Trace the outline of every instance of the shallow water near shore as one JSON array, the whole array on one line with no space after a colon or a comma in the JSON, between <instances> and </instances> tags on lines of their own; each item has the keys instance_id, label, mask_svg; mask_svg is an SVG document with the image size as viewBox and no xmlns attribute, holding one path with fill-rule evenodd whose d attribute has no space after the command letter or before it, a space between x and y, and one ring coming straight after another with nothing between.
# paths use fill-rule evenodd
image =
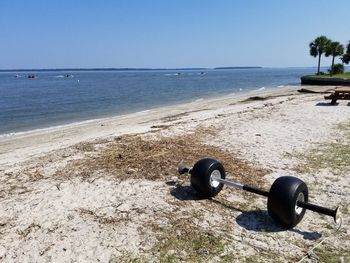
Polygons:
<instances>
[{"instance_id":1,"label":"shallow water near shore","mask_svg":"<svg viewBox=\"0 0 350 263\"><path fill-rule=\"evenodd\" d=\"M263 68L261 69L208 70L164 70L130 71L76 71L64 72L60 71L16 72L0 72L0 134L6 134L90 120L110 116L143 111L162 106L201 100L230 94L234 96L255 90L276 89L289 85L295 85L299 83L300 76L311 73L315 70L311 68L287 68L281 69ZM36 78L27 78L33 74Z\"/></svg>"}]
</instances>

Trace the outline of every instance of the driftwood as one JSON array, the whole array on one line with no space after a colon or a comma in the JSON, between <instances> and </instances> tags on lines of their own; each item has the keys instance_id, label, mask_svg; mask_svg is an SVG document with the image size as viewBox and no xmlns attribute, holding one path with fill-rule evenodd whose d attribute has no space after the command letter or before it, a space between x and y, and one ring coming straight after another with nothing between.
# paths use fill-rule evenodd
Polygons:
<instances>
[{"instance_id":1,"label":"driftwood","mask_svg":"<svg viewBox=\"0 0 350 263\"><path fill-rule=\"evenodd\" d=\"M303 89L299 89L298 92L303 93L311 93L324 94L328 94L333 92L333 90L320 91L316 91L302 88Z\"/></svg>"}]
</instances>

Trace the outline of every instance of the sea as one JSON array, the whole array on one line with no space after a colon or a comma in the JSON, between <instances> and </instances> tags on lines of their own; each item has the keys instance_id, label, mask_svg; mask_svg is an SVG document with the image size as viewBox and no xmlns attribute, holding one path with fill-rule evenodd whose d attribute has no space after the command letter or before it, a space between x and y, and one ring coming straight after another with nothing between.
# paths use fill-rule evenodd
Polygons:
<instances>
[{"instance_id":1,"label":"sea","mask_svg":"<svg viewBox=\"0 0 350 263\"><path fill-rule=\"evenodd\" d=\"M232 96L239 95L254 90L269 90L278 89L290 85L299 85L301 76L315 72L315 68L252 68L248 69L223 69L161 70L85 70L19 71L0 71L0 136L9 136L16 133L96 119L145 111L158 107L185 103L228 95Z\"/></svg>"}]
</instances>

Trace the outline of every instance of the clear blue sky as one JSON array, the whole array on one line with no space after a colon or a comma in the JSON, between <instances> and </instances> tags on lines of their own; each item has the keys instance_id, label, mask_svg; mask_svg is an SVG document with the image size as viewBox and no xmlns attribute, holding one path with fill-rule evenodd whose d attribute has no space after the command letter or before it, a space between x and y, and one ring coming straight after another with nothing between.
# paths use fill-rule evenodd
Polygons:
<instances>
[{"instance_id":1,"label":"clear blue sky","mask_svg":"<svg viewBox=\"0 0 350 263\"><path fill-rule=\"evenodd\" d=\"M227 66L247 66L254 65L270 67L309 66L316 66L316 59L309 56L308 43L321 34L345 44L350 40L350 0L329 1L325 0L250 0L109 0L0 0L0 69L19 68L103 67L204 67ZM330 65L330 59L323 59L323 65Z\"/></svg>"}]
</instances>

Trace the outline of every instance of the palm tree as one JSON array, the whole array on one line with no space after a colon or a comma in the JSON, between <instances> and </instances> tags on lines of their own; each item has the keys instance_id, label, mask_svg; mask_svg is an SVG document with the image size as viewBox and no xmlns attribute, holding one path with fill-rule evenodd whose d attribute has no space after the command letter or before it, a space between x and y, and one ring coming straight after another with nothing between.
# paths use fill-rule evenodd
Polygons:
<instances>
[{"instance_id":1,"label":"palm tree","mask_svg":"<svg viewBox=\"0 0 350 263\"><path fill-rule=\"evenodd\" d=\"M344 47L339 42L335 41L336 42L331 42L326 48L325 56L328 57L328 56L332 56L332 64L330 72L330 76L331 75L333 74L334 60L336 56L342 56L344 52Z\"/></svg>"},{"instance_id":2,"label":"palm tree","mask_svg":"<svg viewBox=\"0 0 350 263\"><path fill-rule=\"evenodd\" d=\"M350 61L350 40L347 46L347 49L345 53L342 58L343 63L344 63L348 64Z\"/></svg>"},{"instance_id":3,"label":"palm tree","mask_svg":"<svg viewBox=\"0 0 350 263\"><path fill-rule=\"evenodd\" d=\"M316 57L318 56L318 69L317 74L321 73L320 72L320 67L321 57L324 52L325 52L326 48L329 44L332 41L325 36L318 36L314 41L309 44L310 50L310 54L311 56Z\"/></svg>"}]
</instances>

